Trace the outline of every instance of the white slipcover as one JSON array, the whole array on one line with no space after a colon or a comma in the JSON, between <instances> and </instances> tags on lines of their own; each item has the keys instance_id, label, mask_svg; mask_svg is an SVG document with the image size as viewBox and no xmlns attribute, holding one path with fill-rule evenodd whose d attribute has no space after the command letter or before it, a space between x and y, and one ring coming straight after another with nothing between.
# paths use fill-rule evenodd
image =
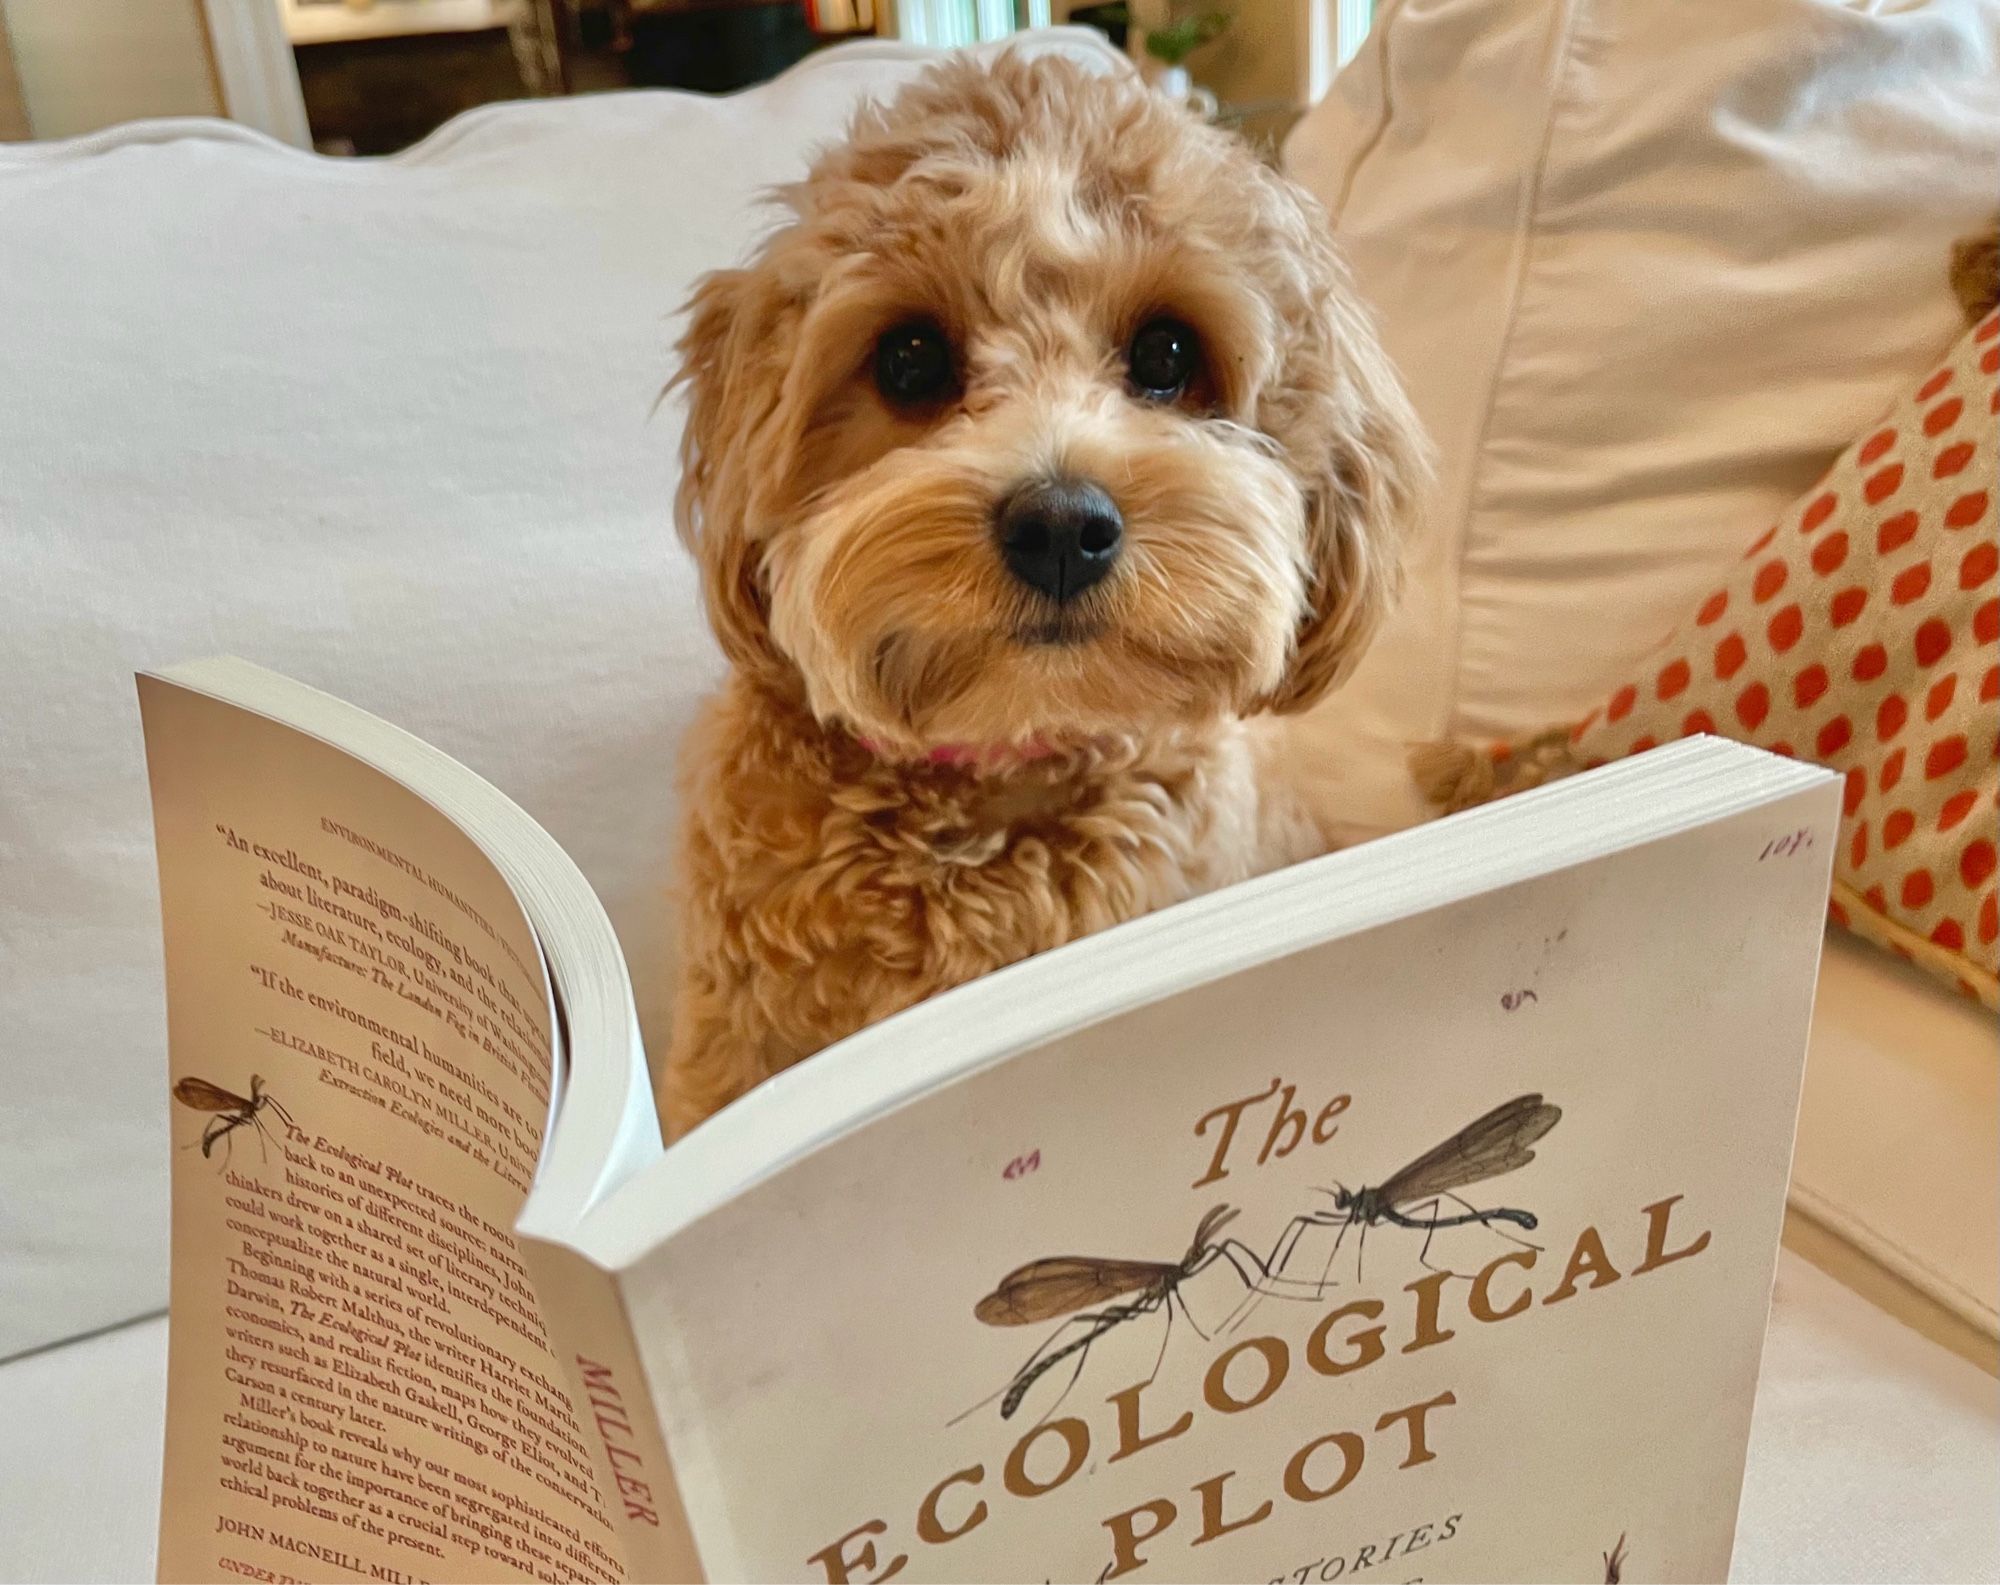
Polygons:
<instances>
[{"instance_id":1,"label":"white slipcover","mask_svg":"<svg viewBox=\"0 0 2000 1585\"><path fill-rule=\"evenodd\" d=\"M324 160L221 122L146 123L53 145L0 145L0 1079L0 1357L165 1303L167 1123L157 900L132 670L231 651L347 698L438 744L514 796L576 858L605 901L632 964L647 1039L664 1042L674 744L719 664L670 525L679 404L654 405L671 368L672 317L698 272L737 260L765 222L758 198L836 134L863 95L892 92L932 54L881 43L835 52L737 97L639 92L475 110L407 154L383 161ZM1124 70L1098 35L1077 32L1047 43Z\"/></svg>"}]
</instances>

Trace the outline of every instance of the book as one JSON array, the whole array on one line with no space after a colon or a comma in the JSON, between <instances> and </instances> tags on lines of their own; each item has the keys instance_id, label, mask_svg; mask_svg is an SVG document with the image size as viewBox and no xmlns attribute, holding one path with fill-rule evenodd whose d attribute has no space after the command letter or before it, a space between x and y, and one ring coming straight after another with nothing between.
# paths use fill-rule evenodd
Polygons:
<instances>
[{"instance_id":1,"label":"book","mask_svg":"<svg viewBox=\"0 0 2000 1585\"><path fill-rule=\"evenodd\" d=\"M1170 908L955 988L783 1072L670 1147L661 1146L628 978L611 925L574 865L525 813L449 758L357 709L237 660L211 660L138 679L155 813L165 947L174 1246L160 1579L560 1579L1713 1580L1725 1578L1781 1222L1840 793L1838 776L1734 744L1699 738Z\"/></svg>"}]
</instances>

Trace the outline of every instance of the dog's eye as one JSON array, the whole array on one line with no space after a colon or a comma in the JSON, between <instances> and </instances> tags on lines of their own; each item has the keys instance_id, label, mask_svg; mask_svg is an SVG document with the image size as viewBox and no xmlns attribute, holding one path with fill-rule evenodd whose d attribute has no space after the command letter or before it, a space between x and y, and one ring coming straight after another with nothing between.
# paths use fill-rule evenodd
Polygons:
<instances>
[{"instance_id":1,"label":"dog's eye","mask_svg":"<svg viewBox=\"0 0 2000 1585\"><path fill-rule=\"evenodd\" d=\"M878 390L887 401L898 406L913 406L937 401L953 391L956 375L950 338L936 322L928 319L914 319L900 323L882 334L876 345L875 378Z\"/></svg>"},{"instance_id":2,"label":"dog's eye","mask_svg":"<svg viewBox=\"0 0 2000 1585\"><path fill-rule=\"evenodd\" d=\"M1128 376L1134 392L1153 401L1171 401L1179 398L1202 368L1202 353L1199 337L1192 327L1174 318L1160 317L1149 320L1135 333L1127 353Z\"/></svg>"}]
</instances>

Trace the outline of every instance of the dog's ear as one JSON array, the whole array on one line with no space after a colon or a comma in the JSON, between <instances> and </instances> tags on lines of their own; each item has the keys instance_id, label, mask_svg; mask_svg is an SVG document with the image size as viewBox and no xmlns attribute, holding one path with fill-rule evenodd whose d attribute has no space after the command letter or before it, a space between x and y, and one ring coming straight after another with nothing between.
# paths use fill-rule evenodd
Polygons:
<instances>
[{"instance_id":1,"label":"dog's ear","mask_svg":"<svg viewBox=\"0 0 2000 1585\"><path fill-rule=\"evenodd\" d=\"M789 669L770 636L768 590L763 569L763 517L773 472L784 465L772 448L782 444L781 396L784 380L782 323L791 317L754 271L726 270L708 274L697 285L687 307L687 325L677 349L682 362L671 386L685 389L687 410L681 446L682 472L675 503L678 532L699 564L708 621L732 664L750 673L781 674Z\"/></svg>"},{"instance_id":2,"label":"dog's ear","mask_svg":"<svg viewBox=\"0 0 2000 1585\"><path fill-rule=\"evenodd\" d=\"M1312 454L1297 461L1307 492L1308 607L1286 675L1259 706L1280 714L1306 710L1349 674L1401 589L1403 544L1420 494L1430 476L1429 450L1418 421L1364 311L1351 298L1342 269L1327 295L1321 325L1295 356L1290 378L1309 394L1311 418L1301 426Z\"/></svg>"}]
</instances>

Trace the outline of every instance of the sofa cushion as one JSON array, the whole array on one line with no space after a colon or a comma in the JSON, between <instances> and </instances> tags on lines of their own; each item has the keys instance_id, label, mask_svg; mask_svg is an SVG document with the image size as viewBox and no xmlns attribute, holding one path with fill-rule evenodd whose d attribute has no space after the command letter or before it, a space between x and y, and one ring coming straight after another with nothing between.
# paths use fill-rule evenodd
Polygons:
<instances>
[{"instance_id":1,"label":"sofa cushion","mask_svg":"<svg viewBox=\"0 0 2000 1585\"><path fill-rule=\"evenodd\" d=\"M2000 1119L2000 1074L1993 1017L1971 1001L1944 993L1912 967L1836 933L1823 953L1806 1087L1802 1098L1791 1193L1794 1208L1986 1341L1980 1356L1992 1371L2000 1359L2000 1192L1996 1192L1996 1119Z\"/></svg>"},{"instance_id":2,"label":"sofa cushion","mask_svg":"<svg viewBox=\"0 0 2000 1585\"><path fill-rule=\"evenodd\" d=\"M500 106L467 114L409 153L383 161L322 160L222 123L153 122L56 145L0 146L0 322L8 328L0 416L0 1062L0 1355L159 1306L166 1296L166 1105L157 903L133 669L231 651L337 693L430 739L509 792L575 856L606 902L633 966L646 1036L662 1041L675 742L718 666L670 520L679 412L654 404L671 369L672 316L698 271L735 261L764 223L760 194L796 174L865 95L894 91L929 59L926 51L880 44L830 51L760 89L727 98L644 92ZM1044 42L1125 69L1095 34Z\"/></svg>"},{"instance_id":3,"label":"sofa cushion","mask_svg":"<svg viewBox=\"0 0 2000 1585\"><path fill-rule=\"evenodd\" d=\"M1422 812L1402 765L1405 744L1445 737L1508 737L1580 715L1633 668L1739 553L1962 328L1948 276L1952 243L1991 220L2000 154L2000 9L1992 0L1914 0L1894 7L1824 0L1745 0L1694 8L1640 0L1393 0L1333 90L1287 140L1286 163L1333 210L1344 248L1443 459L1435 512L1414 546L1412 592L1349 684L1319 715L1326 752L1341 755L1355 835L1410 822Z\"/></svg>"}]
</instances>

